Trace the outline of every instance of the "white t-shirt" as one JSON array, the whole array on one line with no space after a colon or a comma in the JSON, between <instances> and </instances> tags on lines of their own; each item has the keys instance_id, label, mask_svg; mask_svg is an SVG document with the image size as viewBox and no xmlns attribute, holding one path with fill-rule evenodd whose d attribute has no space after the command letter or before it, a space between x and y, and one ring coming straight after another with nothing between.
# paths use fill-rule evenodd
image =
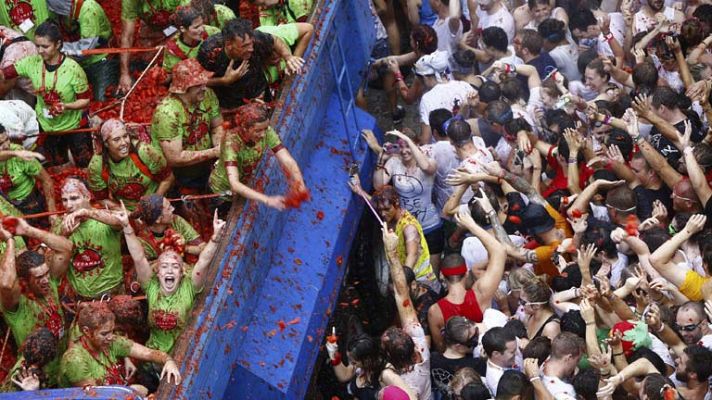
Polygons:
<instances>
[{"instance_id":1,"label":"white t-shirt","mask_svg":"<svg viewBox=\"0 0 712 400\"><path fill-rule=\"evenodd\" d=\"M462 23L459 23L458 31L453 35L450 29L449 22L451 16L446 19L437 18L432 27L435 31L438 39L438 50L448 52L449 56L452 56L457 49L458 44L462 38L463 34L463 28Z\"/></svg>"},{"instance_id":2,"label":"white t-shirt","mask_svg":"<svg viewBox=\"0 0 712 400\"><path fill-rule=\"evenodd\" d=\"M663 78L668 84L671 88L677 92L682 92L684 88L684 84L678 71L669 71L664 68L656 54L652 55L653 62L658 72L660 78Z\"/></svg>"},{"instance_id":3,"label":"white t-shirt","mask_svg":"<svg viewBox=\"0 0 712 400\"><path fill-rule=\"evenodd\" d=\"M618 43L622 47L625 38L626 26L624 18L620 12L607 14L610 16L610 23L609 27L611 32ZM609 57L614 55L609 43L605 40L605 36L602 32L597 39L597 49L598 53Z\"/></svg>"},{"instance_id":4,"label":"white t-shirt","mask_svg":"<svg viewBox=\"0 0 712 400\"><path fill-rule=\"evenodd\" d=\"M412 371L400 376L416 394L419 400L430 400L432 396L430 369L430 354L426 338L422 327L418 322L404 327L403 329L412 339L415 345L415 350L421 354L422 361L414 366Z\"/></svg>"},{"instance_id":5,"label":"white t-shirt","mask_svg":"<svg viewBox=\"0 0 712 400\"><path fill-rule=\"evenodd\" d=\"M476 152L462 160L457 168L463 168L469 172L474 174L481 173L486 173L483 167L484 164L494 161L492 154L488 151L482 137L473 136L473 142L476 148ZM462 197L460 203L461 204L466 204L474 195L471 187L469 187Z\"/></svg>"},{"instance_id":6,"label":"white t-shirt","mask_svg":"<svg viewBox=\"0 0 712 400\"><path fill-rule=\"evenodd\" d=\"M497 393L497 387L500 380L505 371L505 369L494 364L488 360L487 362L486 375L485 379L486 381L486 385L493 397L496 397Z\"/></svg>"},{"instance_id":7,"label":"white t-shirt","mask_svg":"<svg viewBox=\"0 0 712 400\"><path fill-rule=\"evenodd\" d=\"M582 76L577 67L577 62L579 54L577 46L573 44L567 44L558 46L551 50L549 54L555 62L559 71L571 82L581 80Z\"/></svg>"},{"instance_id":8,"label":"white t-shirt","mask_svg":"<svg viewBox=\"0 0 712 400\"><path fill-rule=\"evenodd\" d=\"M474 268L483 268L487 266L489 256L485 247L482 243L479 238L473 236L465 239L462 246L461 254L465 261L468 271ZM510 239L516 247L522 247L526 242L521 236L515 235L509 235ZM466 204L460 207L466 207Z\"/></svg>"},{"instance_id":9,"label":"white t-shirt","mask_svg":"<svg viewBox=\"0 0 712 400\"><path fill-rule=\"evenodd\" d=\"M437 84L430 90L423 95L420 102L419 111L422 123L429 125L429 115L431 111L442 108L452 111L455 105L455 99L461 105L465 104L469 95L475 93L475 90L466 82L456 80L452 80L447 82Z\"/></svg>"},{"instance_id":10,"label":"white t-shirt","mask_svg":"<svg viewBox=\"0 0 712 400\"><path fill-rule=\"evenodd\" d=\"M549 392L555 399L560 400L576 400L576 393L573 386L570 384L566 383L559 378L554 376L550 376L542 375L542 381L544 385Z\"/></svg>"},{"instance_id":11,"label":"white t-shirt","mask_svg":"<svg viewBox=\"0 0 712 400\"><path fill-rule=\"evenodd\" d=\"M504 4L503 2L501 7L498 11L491 15L484 11L478 6L476 13L479 19L477 27L484 30L489 27L496 26L502 28L506 33L510 44L511 44L516 33L515 28L516 27L513 16L511 14Z\"/></svg>"},{"instance_id":12,"label":"white t-shirt","mask_svg":"<svg viewBox=\"0 0 712 400\"><path fill-rule=\"evenodd\" d=\"M425 232L437 227L441 224L439 213L432 202L432 195L435 176L427 174L416 165L412 169L407 169L398 156L389 159L385 165L385 169L391 178L392 183L400 197L401 206L416 218Z\"/></svg>"},{"instance_id":13,"label":"white t-shirt","mask_svg":"<svg viewBox=\"0 0 712 400\"><path fill-rule=\"evenodd\" d=\"M449 141L438 141L434 143L421 146L421 148L428 157L434 159L437 165L437 170L434 181L433 192L435 202L435 206L438 212L442 212L444 206L448 199L454 193L454 187L448 185L445 181L449 173L458 166L460 162L457 158L456 150Z\"/></svg>"}]
</instances>

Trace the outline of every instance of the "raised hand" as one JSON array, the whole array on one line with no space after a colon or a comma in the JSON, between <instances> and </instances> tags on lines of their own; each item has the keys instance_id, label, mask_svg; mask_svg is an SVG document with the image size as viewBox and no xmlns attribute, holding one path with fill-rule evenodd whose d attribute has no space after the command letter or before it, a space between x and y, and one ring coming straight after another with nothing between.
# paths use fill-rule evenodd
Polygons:
<instances>
[{"instance_id":1,"label":"raised hand","mask_svg":"<svg viewBox=\"0 0 712 400\"><path fill-rule=\"evenodd\" d=\"M686 231L690 234L693 235L701 231L704 227L707 219L706 215L702 214L693 214L689 219L684 229Z\"/></svg>"}]
</instances>

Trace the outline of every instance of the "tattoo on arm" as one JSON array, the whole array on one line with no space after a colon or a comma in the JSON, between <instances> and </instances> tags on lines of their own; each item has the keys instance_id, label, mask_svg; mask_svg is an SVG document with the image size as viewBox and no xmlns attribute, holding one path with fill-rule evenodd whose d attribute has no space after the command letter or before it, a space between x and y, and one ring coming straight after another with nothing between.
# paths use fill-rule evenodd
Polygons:
<instances>
[{"instance_id":1,"label":"tattoo on arm","mask_svg":"<svg viewBox=\"0 0 712 400\"><path fill-rule=\"evenodd\" d=\"M528 198L536 203L543 205L545 204L545 201L532 185L524 178L513 174L509 172L506 172L504 178L514 189L520 192L525 194Z\"/></svg>"},{"instance_id":2,"label":"tattoo on arm","mask_svg":"<svg viewBox=\"0 0 712 400\"><path fill-rule=\"evenodd\" d=\"M535 251L531 250L526 250L524 254L525 261L528 263L538 263L538 258Z\"/></svg>"},{"instance_id":3,"label":"tattoo on arm","mask_svg":"<svg viewBox=\"0 0 712 400\"><path fill-rule=\"evenodd\" d=\"M496 213L494 215L490 215L489 218L492 227L495 233L495 237L500 243L509 245L514 246L509 237L507 233L500 222L498 217Z\"/></svg>"}]
</instances>

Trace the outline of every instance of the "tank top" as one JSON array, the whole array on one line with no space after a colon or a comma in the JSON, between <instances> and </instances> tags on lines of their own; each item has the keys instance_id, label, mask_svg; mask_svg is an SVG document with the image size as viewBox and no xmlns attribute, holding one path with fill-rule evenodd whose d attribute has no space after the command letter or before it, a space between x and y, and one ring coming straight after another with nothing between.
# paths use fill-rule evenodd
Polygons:
<instances>
[{"instance_id":1,"label":"tank top","mask_svg":"<svg viewBox=\"0 0 712 400\"><path fill-rule=\"evenodd\" d=\"M557 315L556 314L552 314L539 329L536 333L532 338L533 339L542 336L544 328L545 328L548 323L555 321L559 322L560 321Z\"/></svg>"},{"instance_id":2,"label":"tank top","mask_svg":"<svg viewBox=\"0 0 712 400\"><path fill-rule=\"evenodd\" d=\"M405 210L403 215L399 220L394 231L398 237L397 253L400 261L403 265L405 263L407 254L406 247L406 240L404 230L407 225L412 225L416 227L419 235L420 252L419 257L416 262L412 267L417 280L427 284L437 292L440 286L430 264L430 255L428 246L421 225L414 216Z\"/></svg>"},{"instance_id":3,"label":"tank top","mask_svg":"<svg viewBox=\"0 0 712 400\"><path fill-rule=\"evenodd\" d=\"M463 316L474 322L483 322L483 314L478 303L475 292L472 290L467 290L463 303L459 304L454 304L450 302L445 298L441 299L437 302L441 310L443 317L443 321L447 322L452 316Z\"/></svg>"},{"instance_id":4,"label":"tank top","mask_svg":"<svg viewBox=\"0 0 712 400\"><path fill-rule=\"evenodd\" d=\"M358 387L357 382L357 376L354 376L349 383L347 387L348 393L360 400L377 400L377 395L381 387L377 385L370 385L362 387Z\"/></svg>"}]
</instances>

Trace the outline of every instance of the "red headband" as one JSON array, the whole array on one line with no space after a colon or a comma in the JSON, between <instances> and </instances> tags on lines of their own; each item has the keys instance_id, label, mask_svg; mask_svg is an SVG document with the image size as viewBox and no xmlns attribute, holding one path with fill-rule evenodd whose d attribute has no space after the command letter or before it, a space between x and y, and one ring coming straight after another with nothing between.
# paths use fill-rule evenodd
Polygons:
<instances>
[{"instance_id":1,"label":"red headband","mask_svg":"<svg viewBox=\"0 0 712 400\"><path fill-rule=\"evenodd\" d=\"M467 268L465 264L461 264L456 266L448 267L442 267L440 272L441 272L443 276L450 276L463 275L467 273Z\"/></svg>"}]
</instances>

